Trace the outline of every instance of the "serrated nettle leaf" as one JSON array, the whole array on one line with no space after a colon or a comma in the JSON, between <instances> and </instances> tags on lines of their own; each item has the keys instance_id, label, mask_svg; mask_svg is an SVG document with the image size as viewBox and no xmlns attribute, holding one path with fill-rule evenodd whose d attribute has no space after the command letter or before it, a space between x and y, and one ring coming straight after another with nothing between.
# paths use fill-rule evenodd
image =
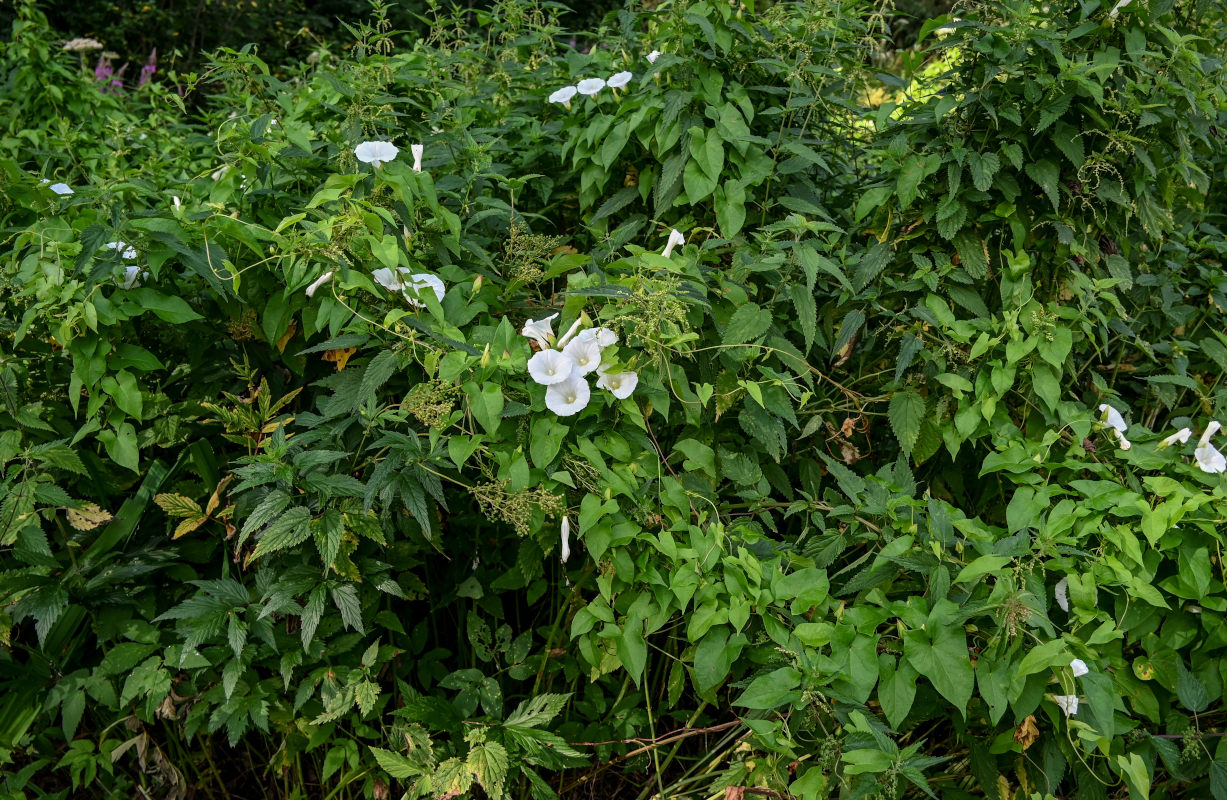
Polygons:
<instances>
[{"instance_id":1,"label":"serrated nettle leaf","mask_svg":"<svg viewBox=\"0 0 1227 800\"><path fill-rule=\"evenodd\" d=\"M891 426L894 431L905 454L910 454L919 435L926 410L926 404L924 398L914 391L908 390L895 393L891 398L889 406L889 417Z\"/></svg>"}]
</instances>

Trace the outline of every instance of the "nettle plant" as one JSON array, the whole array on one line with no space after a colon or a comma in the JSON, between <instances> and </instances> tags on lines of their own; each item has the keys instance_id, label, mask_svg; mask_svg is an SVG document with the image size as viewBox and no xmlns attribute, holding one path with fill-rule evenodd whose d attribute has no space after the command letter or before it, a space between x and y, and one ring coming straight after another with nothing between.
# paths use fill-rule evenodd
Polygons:
<instances>
[{"instance_id":1,"label":"nettle plant","mask_svg":"<svg viewBox=\"0 0 1227 800\"><path fill-rule=\"evenodd\" d=\"M6 217L0 417L1 754L35 773L56 764L89 791L223 783L217 764L243 763L256 780L382 797L396 780L408 796L570 796L615 764L653 774L645 793L834 797L983 796L1225 795L1227 762L1219 734L1223 680L1223 456L1215 447L1227 343L1212 322L1224 306L1216 134L1224 96L1215 38L1222 11L1136 2L1123 6L990 4L924 26L922 84L882 74L897 99L866 111L883 18L851 3L754 8L702 1L615 15L587 54L561 45L558 19L536 4L499 3L482 39L436 9L432 35L399 52L379 6L345 62L306 64L277 79L251 51L221 51L211 71L225 82L158 167L131 178L128 156L67 159L52 172L38 159L50 133L5 139ZM128 123L128 110L61 66L55 80L93 90L72 138ZM28 25L6 55L50 52Z\"/></svg>"}]
</instances>

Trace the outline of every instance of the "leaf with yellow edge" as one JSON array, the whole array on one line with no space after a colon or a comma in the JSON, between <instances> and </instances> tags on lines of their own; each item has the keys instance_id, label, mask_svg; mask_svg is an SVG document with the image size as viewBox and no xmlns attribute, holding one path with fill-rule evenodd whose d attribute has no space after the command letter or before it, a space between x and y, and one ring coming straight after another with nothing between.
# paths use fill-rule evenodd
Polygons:
<instances>
[{"instance_id":1,"label":"leaf with yellow edge","mask_svg":"<svg viewBox=\"0 0 1227 800\"><path fill-rule=\"evenodd\" d=\"M165 511L168 515L176 517L202 517L206 514L201 508L198 502L181 494L161 493L154 496L155 503Z\"/></svg>"},{"instance_id":2,"label":"leaf with yellow edge","mask_svg":"<svg viewBox=\"0 0 1227 800\"><path fill-rule=\"evenodd\" d=\"M285 333L277 340L276 345L279 353L284 353L286 347L297 331L297 326L295 322L291 321Z\"/></svg>"},{"instance_id":3,"label":"leaf with yellow edge","mask_svg":"<svg viewBox=\"0 0 1227 800\"><path fill-rule=\"evenodd\" d=\"M94 529L113 520L113 515L94 504L84 504L81 508L67 508L67 517L69 522L75 529L85 531Z\"/></svg>"},{"instance_id":4,"label":"leaf with yellow edge","mask_svg":"<svg viewBox=\"0 0 1227 800\"><path fill-rule=\"evenodd\" d=\"M234 476L232 474L224 477L219 483L209 500L205 510L206 514L211 516L217 508L220 503L220 495L232 480Z\"/></svg>"},{"instance_id":5,"label":"leaf with yellow edge","mask_svg":"<svg viewBox=\"0 0 1227 800\"><path fill-rule=\"evenodd\" d=\"M197 529L209 519L205 516L194 518L183 519L176 528L174 533L171 539L177 539Z\"/></svg>"}]
</instances>

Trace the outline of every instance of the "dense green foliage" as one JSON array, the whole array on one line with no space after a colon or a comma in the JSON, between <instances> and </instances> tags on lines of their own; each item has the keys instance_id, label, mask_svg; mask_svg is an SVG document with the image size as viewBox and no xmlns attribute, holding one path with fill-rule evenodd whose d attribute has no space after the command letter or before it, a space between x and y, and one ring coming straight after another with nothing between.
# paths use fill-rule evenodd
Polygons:
<instances>
[{"instance_id":1,"label":"dense green foliage","mask_svg":"<svg viewBox=\"0 0 1227 800\"><path fill-rule=\"evenodd\" d=\"M658 797L1227 798L1227 598L1222 551L1227 492L1211 421L1227 414L1224 134L1227 12L1215 2L988 2L923 24L916 50L892 56L881 11L838 0L772 5L682 0L611 14L583 55L548 6L504 0L470 29L466 14L434 17L429 38L404 42L378 10L343 57L271 67L250 51L219 50L201 110L189 111L168 77L113 92L55 38L33 1L21 3L0 70L0 489L0 792L4 797L150 795L329 797ZM599 387L566 416L535 365L574 326L611 329L602 372L638 374L629 397ZM626 70L629 84L550 103L555 89ZM389 291L387 274L400 269L442 281L442 292ZM356 145L391 140L401 153L376 165L357 160ZM557 312L538 343L521 328Z\"/></svg>"}]
</instances>

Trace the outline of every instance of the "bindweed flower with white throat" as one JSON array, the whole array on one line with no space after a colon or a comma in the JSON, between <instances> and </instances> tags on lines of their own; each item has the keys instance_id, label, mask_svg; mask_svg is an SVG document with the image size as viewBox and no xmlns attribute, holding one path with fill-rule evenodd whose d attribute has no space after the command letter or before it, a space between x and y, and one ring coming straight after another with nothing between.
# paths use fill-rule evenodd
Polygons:
<instances>
[{"instance_id":1,"label":"bindweed flower with white throat","mask_svg":"<svg viewBox=\"0 0 1227 800\"><path fill-rule=\"evenodd\" d=\"M578 336L563 349L563 353L571 359L575 368L575 374L584 376L600 367L601 357L601 348L595 339L584 340Z\"/></svg>"},{"instance_id":2,"label":"bindweed flower with white throat","mask_svg":"<svg viewBox=\"0 0 1227 800\"><path fill-rule=\"evenodd\" d=\"M399 152L398 148L389 142L381 141L369 141L358 144L353 151L359 161L372 164L376 168L385 163L395 159Z\"/></svg>"},{"instance_id":3,"label":"bindweed flower with white throat","mask_svg":"<svg viewBox=\"0 0 1227 800\"><path fill-rule=\"evenodd\" d=\"M577 91L581 94L589 96L594 96L602 89L606 87L606 80L598 78L591 78L580 81L576 86Z\"/></svg>"},{"instance_id":4,"label":"bindweed flower with white throat","mask_svg":"<svg viewBox=\"0 0 1227 800\"><path fill-rule=\"evenodd\" d=\"M617 343L618 338L616 333L611 329L604 327L586 329L580 332L576 337L578 341L594 341L602 348L609 347Z\"/></svg>"},{"instance_id":5,"label":"bindweed flower with white throat","mask_svg":"<svg viewBox=\"0 0 1227 800\"><path fill-rule=\"evenodd\" d=\"M662 252L663 257L670 258L674 248L680 245L685 246L685 236L675 228L671 232L665 248Z\"/></svg>"},{"instance_id":6,"label":"bindweed flower with white throat","mask_svg":"<svg viewBox=\"0 0 1227 800\"><path fill-rule=\"evenodd\" d=\"M570 555L570 526L569 517L564 515L560 528L561 548L561 561L564 565L569 559Z\"/></svg>"},{"instance_id":7,"label":"bindweed flower with white throat","mask_svg":"<svg viewBox=\"0 0 1227 800\"><path fill-rule=\"evenodd\" d=\"M318 289L333 279L333 271L328 271L306 288L305 293L307 297L312 297Z\"/></svg>"},{"instance_id":8,"label":"bindweed flower with white throat","mask_svg":"<svg viewBox=\"0 0 1227 800\"><path fill-rule=\"evenodd\" d=\"M1209 442L1210 438L1221 429L1221 424L1216 420L1210 422L1200 438L1194 454L1195 459L1199 467L1206 473L1217 474L1227 471L1227 457Z\"/></svg>"},{"instance_id":9,"label":"bindweed flower with white throat","mask_svg":"<svg viewBox=\"0 0 1227 800\"><path fill-rule=\"evenodd\" d=\"M1057 705L1061 708L1067 718L1077 712L1079 703L1076 695L1054 695L1052 698Z\"/></svg>"},{"instance_id":10,"label":"bindweed flower with white throat","mask_svg":"<svg viewBox=\"0 0 1227 800\"><path fill-rule=\"evenodd\" d=\"M567 86L557 90L550 95L548 100L551 103L563 104L565 108L570 109L572 100L578 92L576 86Z\"/></svg>"},{"instance_id":11,"label":"bindweed flower with white throat","mask_svg":"<svg viewBox=\"0 0 1227 800\"><path fill-rule=\"evenodd\" d=\"M1128 427L1119 411L1113 407L1107 404L1100 404L1099 411L1104 415L1103 422L1109 426L1113 431L1118 440L1120 450L1128 450L1131 448L1131 444L1125 436Z\"/></svg>"},{"instance_id":12,"label":"bindweed flower with white throat","mask_svg":"<svg viewBox=\"0 0 1227 800\"><path fill-rule=\"evenodd\" d=\"M545 349L534 354L529 360L527 366L531 378L540 385L551 386L558 384L570 378L575 368L575 364L570 356L553 349Z\"/></svg>"},{"instance_id":13,"label":"bindweed flower with white throat","mask_svg":"<svg viewBox=\"0 0 1227 800\"><path fill-rule=\"evenodd\" d=\"M446 291L446 285L437 277L428 273L412 274L408 268L400 267L395 271L383 267L372 272L372 278L386 288L392 291L399 291L403 294L410 305L416 308L424 307L424 303L418 299L426 289L432 289L439 303L443 301Z\"/></svg>"},{"instance_id":14,"label":"bindweed flower with white throat","mask_svg":"<svg viewBox=\"0 0 1227 800\"><path fill-rule=\"evenodd\" d=\"M1070 667L1075 678L1088 674L1090 671L1085 662L1080 659L1075 658L1070 662Z\"/></svg>"},{"instance_id":15,"label":"bindweed flower with white throat","mask_svg":"<svg viewBox=\"0 0 1227 800\"><path fill-rule=\"evenodd\" d=\"M422 160L424 153L424 144L415 144L410 147L413 158L413 170L416 172L422 172Z\"/></svg>"},{"instance_id":16,"label":"bindweed flower with white throat","mask_svg":"<svg viewBox=\"0 0 1227 800\"><path fill-rule=\"evenodd\" d=\"M611 76L607 79L606 84L609 88L614 89L622 88L628 84L634 76L630 71L622 71Z\"/></svg>"},{"instance_id":17,"label":"bindweed flower with white throat","mask_svg":"<svg viewBox=\"0 0 1227 800\"><path fill-rule=\"evenodd\" d=\"M597 387L607 390L617 399L626 399L634 392L638 382L638 374L633 371L625 371L617 373L598 371L599 378L596 382Z\"/></svg>"},{"instance_id":18,"label":"bindweed flower with white throat","mask_svg":"<svg viewBox=\"0 0 1227 800\"><path fill-rule=\"evenodd\" d=\"M587 382L581 375L572 374L564 380L549 386L546 391L545 401L547 408L559 416L572 416L585 408L590 400L590 388Z\"/></svg>"},{"instance_id":19,"label":"bindweed flower with white throat","mask_svg":"<svg viewBox=\"0 0 1227 800\"><path fill-rule=\"evenodd\" d=\"M1178 444L1183 444L1187 443L1193 433L1190 428L1185 427L1172 434L1165 438L1159 443L1158 447L1163 448Z\"/></svg>"},{"instance_id":20,"label":"bindweed flower with white throat","mask_svg":"<svg viewBox=\"0 0 1227 800\"><path fill-rule=\"evenodd\" d=\"M653 50L645 57L650 64L654 64L657 59L662 53L658 50Z\"/></svg>"},{"instance_id":21,"label":"bindweed flower with white throat","mask_svg":"<svg viewBox=\"0 0 1227 800\"><path fill-rule=\"evenodd\" d=\"M135 287L142 273L141 267L136 266L129 266L124 268L124 278L120 283L121 288L125 290L129 290Z\"/></svg>"},{"instance_id":22,"label":"bindweed flower with white throat","mask_svg":"<svg viewBox=\"0 0 1227 800\"><path fill-rule=\"evenodd\" d=\"M534 340L542 349L549 348L549 339L553 338L552 321L558 317L560 313L555 313L539 320L528 320L521 331L521 335Z\"/></svg>"}]
</instances>

